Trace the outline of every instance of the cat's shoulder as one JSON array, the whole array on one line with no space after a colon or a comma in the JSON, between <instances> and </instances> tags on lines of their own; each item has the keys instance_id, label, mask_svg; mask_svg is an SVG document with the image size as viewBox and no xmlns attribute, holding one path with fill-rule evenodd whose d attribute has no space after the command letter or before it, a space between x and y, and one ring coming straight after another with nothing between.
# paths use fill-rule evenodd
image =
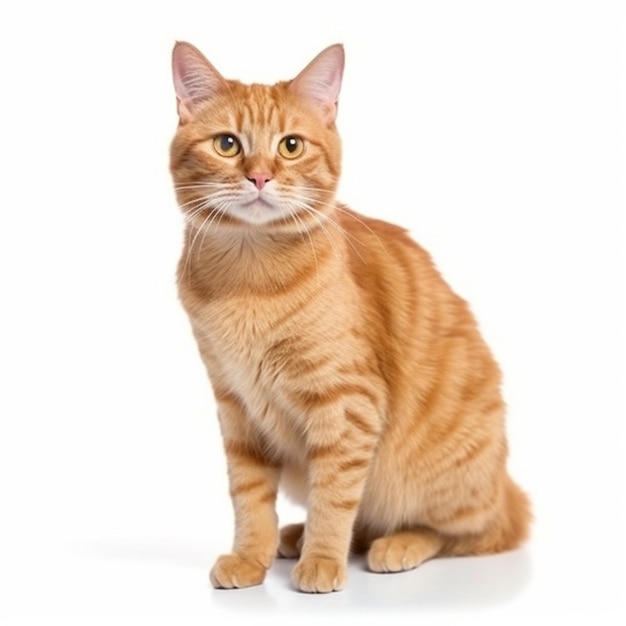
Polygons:
<instances>
[{"instance_id":1,"label":"cat's shoulder","mask_svg":"<svg viewBox=\"0 0 626 626\"><path fill-rule=\"evenodd\" d=\"M341 218L341 224L344 229L356 238L363 237L367 239L371 237L383 242L388 245L397 245L403 247L408 247L423 254L427 254L412 236L408 229L400 225L381 219L362 214L344 205L339 205L339 211Z\"/></svg>"}]
</instances>

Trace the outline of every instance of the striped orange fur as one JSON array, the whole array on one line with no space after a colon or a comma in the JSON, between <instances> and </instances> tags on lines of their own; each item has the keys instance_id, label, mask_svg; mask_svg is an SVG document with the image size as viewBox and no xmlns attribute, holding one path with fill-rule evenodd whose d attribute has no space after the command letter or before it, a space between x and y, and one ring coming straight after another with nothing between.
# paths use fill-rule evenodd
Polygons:
<instances>
[{"instance_id":1,"label":"striped orange fur","mask_svg":"<svg viewBox=\"0 0 626 626\"><path fill-rule=\"evenodd\" d=\"M219 558L210 573L214 587L243 587L260 583L277 555L299 558L293 572L295 587L306 592L327 592L343 588L350 548L368 550L368 567L381 572L407 570L434 556L493 553L517 547L527 536L530 517L529 500L507 474L501 375L466 303L446 285L426 253L399 227L355 213L334 199L340 173L340 142L334 123L344 58L339 44L322 51L295 79L270 86L225 80L195 47L179 42L174 48L173 65L180 123L171 147L171 169L186 224L184 248L178 270L179 291L216 396L236 522L233 551ZM279 530L275 504L279 487L307 509L306 523Z\"/></svg>"}]
</instances>

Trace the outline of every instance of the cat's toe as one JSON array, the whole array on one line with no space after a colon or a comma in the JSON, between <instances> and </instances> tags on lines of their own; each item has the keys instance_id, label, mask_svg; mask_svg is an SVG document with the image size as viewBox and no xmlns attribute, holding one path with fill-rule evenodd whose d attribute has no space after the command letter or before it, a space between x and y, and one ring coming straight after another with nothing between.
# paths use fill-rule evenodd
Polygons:
<instances>
[{"instance_id":1,"label":"cat's toe","mask_svg":"<svg viewBox=\"0 0 626 626\"><path fill-rule=\"evenodd\" d=\"M398 572L413 569L435 554L438 546L434 534L405 533L376 539L372 544L369 550L367 558L369 569L374 572Z\"/></svg>"},{"instance_id":2,"label":"cat's toe","mask_svg":"<svg viewBox=\"0 0 626 626\"><path fill-rule=\"evenodd\" d=\"M265 578L266 568L259 562L249 558L245 558L237 554L228 554L220 556L217 560L210 573L210 580L213 587L221 589L227 589L247 587L261 584Z\"/></svg>"},{"instance_id":3,"label":"cat's toe","mask_svg":"<svg viewBox=\"0 0 626 626\"><path fill-rule=\"evenodd\" d=\"M278 549L278 556L285 558L297 558L300 556L303 540L304 528L304 524L290 524L280 529L280 537Z\"/></svg>"},{"instance_id":4,"label":"cat's toe","mask_svg":"<svg viewBox=\"0 0 626 626\"><path fill-rule=\"evenodd\" d=\"M347 576L347 569L346 564L334 559L309 557L298 562L293 571L292 576L294 583L298 590L309 593L327 593L340 590L344 587Z\"/></svg>"}]
</instances>

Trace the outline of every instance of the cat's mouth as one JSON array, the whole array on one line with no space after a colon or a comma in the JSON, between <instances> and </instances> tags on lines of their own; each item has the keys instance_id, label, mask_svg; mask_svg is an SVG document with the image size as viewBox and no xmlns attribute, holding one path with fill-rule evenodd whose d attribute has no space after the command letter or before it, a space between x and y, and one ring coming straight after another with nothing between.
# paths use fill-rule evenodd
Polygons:
<instances>
[{"instance_id":1,"label":"cat's mouth","mask_svg":"<svg viewBox=\"0 0 626 626\"><path fill-rule=\"evenodd\" d=\"M259 195L258 197L250 201L246 202L241 205L244 209L249 207L252 208L257 207L262 208L266 208L272 210L276 210L273 204L264 198Z\"/></svg>"}]
</instances>

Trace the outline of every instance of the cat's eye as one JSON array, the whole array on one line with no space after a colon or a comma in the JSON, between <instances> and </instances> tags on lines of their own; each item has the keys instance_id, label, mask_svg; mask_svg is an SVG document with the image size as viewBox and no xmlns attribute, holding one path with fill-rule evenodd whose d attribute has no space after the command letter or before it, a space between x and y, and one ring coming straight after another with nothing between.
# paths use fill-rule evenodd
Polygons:
<instances>
[{"instance_id":1,"label":"cat's eye","mask_svg":"<svg viewBox=\"0 0 626 626\"><path fill-rule=\"evenodd\" d=\"M214 150L221 156L226 157L233 157L240 153L241 149L241 146L237 138L232 135L227 134L223 134L215 137L213 141Z\"/></svg>"},{"instance_id":2,"label":"cat's eye","mask_svg":"<svg viewBox=\"0 0 626 626\"><path fill-rule=\"evenodd\" d=\"M278 143L278 151L281 156L288 159L294 159L300 156L304 150L304 142L302 138L295 136L286 136Z\"/></svg>"}]
</instances>

